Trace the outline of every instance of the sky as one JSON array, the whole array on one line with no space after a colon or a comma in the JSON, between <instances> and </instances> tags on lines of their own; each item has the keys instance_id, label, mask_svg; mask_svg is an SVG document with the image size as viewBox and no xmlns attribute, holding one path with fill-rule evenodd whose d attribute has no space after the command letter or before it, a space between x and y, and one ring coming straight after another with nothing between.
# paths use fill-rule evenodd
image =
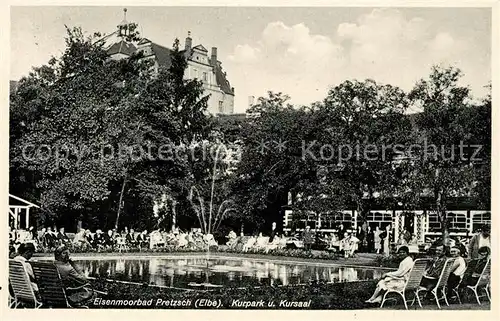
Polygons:
<instances>
[{"instance_id":1,"label":"sky","mask_svg":"<svg viewBox=\"0 0 500 321\"><path fill-rule=\"evenodd\" d=\"M249 96L264 96L268 90L286 93L294 104L308 104L325 98L329 88L346 80L371 78L379 82L399 86L405 90L411 89L416 81L429 75L432 65L438 64L458 66L464 74L461 84L469 86L477 99L486 95L486 87L491 80L491 10L487 8L414 8L326 7L301 8L245 7L128 7L127 21L139 23L139 30L143 36L158 44L170 47L176 37L183 43L190 30L194 45L201 44L206 48L217 47L219 59L235 92L235 113L246 112ZM61 7L32 7L11 7L11 61L10 80L16 80L29 73L32 67L44 64L53 56L60 56L64 48L65 25L82 27L85 32L112 33L123 18L123 7Z\"/></svg>"}]
</instances>

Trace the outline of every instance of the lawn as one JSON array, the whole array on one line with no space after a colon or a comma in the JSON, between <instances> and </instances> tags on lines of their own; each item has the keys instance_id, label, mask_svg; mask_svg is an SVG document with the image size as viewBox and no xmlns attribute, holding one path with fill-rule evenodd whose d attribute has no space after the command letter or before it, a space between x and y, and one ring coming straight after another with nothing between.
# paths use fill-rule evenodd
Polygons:
<instances>
[{"instance_id":1,"label":"lawn","mask_svg":"<svg viewBox=\"0 0 500 321\"><path fill-rule=\"evenodd\" d=\"M93 285L98 290L107 292L107 295L98 295L98 299L89 304L89 308L119 308L124 300L128 300L128 308L142 308L153 309L170 308L191 309L196 308L211 309L215 308L224 309L298 309L321 310L339 310L378 309L378 305L368 304L364 302L372 294L377 281L367 281L332 283L312 283L307 285L285 286L271 286L240 288L221 288L209 290L189 290L155 287L146 284L142 285L126 284L101 280L94 280ZM452 303L448 306L442 305L443 310L490 310L490 303L483 299L483 305L478 305L472 297L466 297L463 305ZM388 300L383 309L404 309L401 299ZM434 301L423 301L425 311L438 309ZM409 309L420 309L416 304ZM137 300L141 301L140 306L136 304Z\"/></svg>"}]
</instances>

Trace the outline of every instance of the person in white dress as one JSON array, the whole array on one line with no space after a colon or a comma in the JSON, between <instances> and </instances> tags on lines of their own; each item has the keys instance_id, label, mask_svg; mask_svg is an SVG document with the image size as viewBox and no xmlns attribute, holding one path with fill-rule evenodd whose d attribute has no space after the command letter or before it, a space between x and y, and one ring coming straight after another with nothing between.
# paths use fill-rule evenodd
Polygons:
<instances>
[{"instance_id":1,"label":"person in white dress","mask_svg":"<svg viewBox=\"0 0 500 321\"><path fill-rule=\"evenodd\" d=\"M385 273L381 278L377 285L375 291L371 297L365 302L370 303L380 303L383 295L382 291L386 291L390 289L402 291L408 278L414 263L412 258L409 255L409 250L407 246L401 246L398 250L397 254L402 260L397 271Z\"/></svg>"},{"instance_id":2,"label":"person in white dress","mask_svg":"<svg viewBox=\"0 0 500 321\"><path fill-rule=\"evenodd\" d=\"M376 228L374 234L374 247L377 254L379 254L381 249L381 241L380 235L382 232L379 227L380 226L376 226Z\"/></svg>"},{"instance_id":3,"label":"person in white dress","mask_svg":"<svg viewBox=\"0 0 500 321\"><path fill-rule=\"evenodd\" d=\"M464 275L467 267L465 260L461 255L462 254L458 246L453 246L450 250L451 257L455 259L452 266L450 275L449 276L447 284L447 294L448 298L451 298L453 294L453 290L458 286Z\"/></svg>"},{"instance_id":4,"label":"person in white dress","mask_svg":"<svg viewBox=\"0 0 500 321\"><path fill-rule=\"evenodd\" d=\"M385 232L386 236L383 241L383 252L385 256L389 256L390 254L390 244L392 235L392 231L391 224L390 224L386 226Z\"/></svg>"}]
</instances>

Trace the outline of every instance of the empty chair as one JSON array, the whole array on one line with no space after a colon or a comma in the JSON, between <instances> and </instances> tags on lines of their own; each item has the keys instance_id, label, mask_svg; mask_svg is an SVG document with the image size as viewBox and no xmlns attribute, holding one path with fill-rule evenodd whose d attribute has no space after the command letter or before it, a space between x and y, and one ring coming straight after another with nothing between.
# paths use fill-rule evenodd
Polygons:
<instances>
[{"instance_id":1,"label":"empty chair","mask_svg":"<svg viewBox=\"0 0 500 321\"><path fill-rule=\"evenodd\" d=\"M116 242L117 248L120 253L122 252L120 251L128 251L129 249L126 243L126 241L125 237L117 237Z\"/></svg>"},{"instance_id":2,"label":"empty chair","mask_svg":"<svg viewBox=\"0 0 500 321\"><path fill-rule=\"evenodd\" d=\"M35 293L32 286L28 275L24 267L23 263L10 259L9 262L9 283L12 289L13 300L9 306L14 308L18 307L20 303L31 306L35 308L39 308L42 304L41 302L37 300Z\"/></svg>"}]
</instances>

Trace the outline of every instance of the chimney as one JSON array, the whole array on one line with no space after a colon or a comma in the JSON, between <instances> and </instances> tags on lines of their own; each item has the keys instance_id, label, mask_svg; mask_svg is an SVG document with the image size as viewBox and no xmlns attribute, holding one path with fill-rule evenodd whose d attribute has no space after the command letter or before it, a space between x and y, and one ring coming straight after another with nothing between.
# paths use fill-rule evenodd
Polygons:
<instances>
[{"instance_id":1,"label":"chimney","mask_svg":"<svg viewBox=\"0 0 500 321\"><path fill-rule=\"evenodd\" d=\"M191 32L189 31L188 30L188 35L185 41L185 49L187 53L190 53L191 52L192 44Z\"/></svg>"},{"instance_id":2,"label":"chimney","mask_svg":"<svg viewBox=\"0 0 500 321\"><path fill-rule=\"evenodd\" d=\"M215 67L217 64L217 49L216 47L212 47L211 56L211 65Z\"/></svg>"}]
</instances>

